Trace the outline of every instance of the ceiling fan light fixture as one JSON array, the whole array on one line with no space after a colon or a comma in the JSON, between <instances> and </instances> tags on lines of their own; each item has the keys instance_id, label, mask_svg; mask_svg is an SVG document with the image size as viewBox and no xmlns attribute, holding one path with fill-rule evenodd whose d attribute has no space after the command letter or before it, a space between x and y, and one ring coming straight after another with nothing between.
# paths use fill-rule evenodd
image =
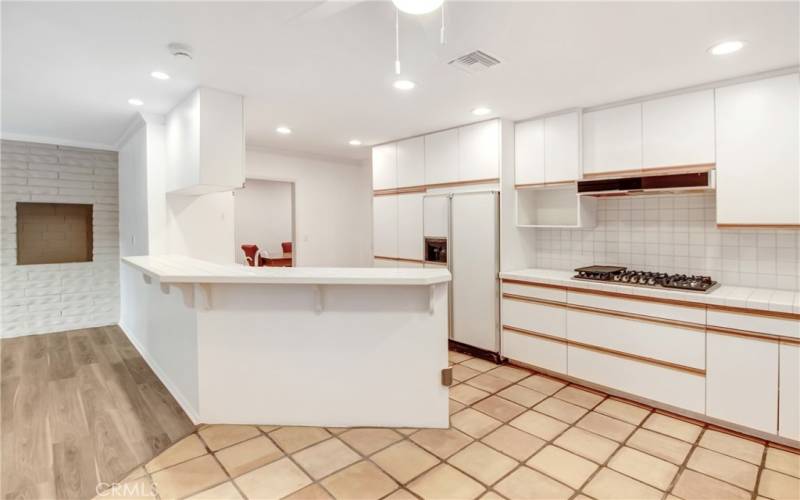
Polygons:
<instances>
[{"instance_id":1,"label":"ceiling fan light fixture","mask_svg":"<svg viewBox=\"0 0 800 500\"><path fill-rule=\"evenodd\" d=\"M397 9L405 13L415 15L423 15L434 11L440 8L445 0L391 0Z\"/></svg>"}]
</instances>

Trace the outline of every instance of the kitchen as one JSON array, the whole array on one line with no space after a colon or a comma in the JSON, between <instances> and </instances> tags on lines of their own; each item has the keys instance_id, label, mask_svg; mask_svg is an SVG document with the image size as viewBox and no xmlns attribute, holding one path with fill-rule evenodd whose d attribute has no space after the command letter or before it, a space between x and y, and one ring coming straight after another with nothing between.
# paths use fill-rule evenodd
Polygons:
<instances>
[{"instance_id":1,"label":"kitchen","mask_svg":"<svg viewBox=\"0 0 800 500\"><path fill-rule=\"evenodd\" d=\"M11 447L2 454L7 492L36 498L142 496L217 498L413 498L664 498L800 498L800 75L797 50L797 4L771 4L765 19L755 16L755 4L571 5L442 2L423 15L399 0L369 3L320 3L303 14L284 4L209 5L216 14L233 16L244 25L257 12L274 14L275 29L297 23L321 38L361 24L366 17L392 32L380 47L389 48L386 117L360 116L324 148L338 122L325 129L246 85L225 84L196 69L221 60L204 42L152 46L169 91L124 120L121 134L93 145L23 120L13 103L3 125L4 316L3 321L3 402L11 401ZM642 64L636 46L619 49L611 32L597 44L620 51L614 63L641 76L623 84L608 69L593 90L578 86L553 68L537 89L552 101L517 90L511 80L531 76L517 62L540 51L522 43L512 48L468 31L486 18L520 27L542 15L563 30L566 18L588 23L602 10L626 42L638 36L629 20L672 29L689 11L697 14L687 41ZM57 260L57 245L41 251L30 234L45 216L70 220L68 205L94 206L75 239L93 244L87 260ZM35 26L31 16L74 15L49 6L9 8L12 41L29 40L19 26ZM242 241L280 219L281 234L262 257L247 262ZM25 421L25 408L56 403L41 393L35 372L50 373L46 386L63 410ZM281 207L249 198L263 183L283 186ZM291 267L263 266L282 242L290 243ZM65 449L83 458L84 469L63 473ZM103 457L102 429L120 449L117 462ZM438 99L450 109L444 121L421 113ZM412 57L435 52L436 69L427 74ZM101 3L84 14L112 20L118 11ZM5 99L31 99L14 79ZM83 408L107 393L111 409ZM162 12L156 5L118 7L129 12ZM50 436L31 448L25 446L27 432ZM50 242L61 229L48 221L42 238ZM460 78L457 93L432 86ZM200 26L210 21L187 9L180 11ZM56 363L65 351L75 368ZM283 89L313 99L307 88ZM712 35L699 19L714 18ZM558 48L575 58L577 47ZM388 59L377 49L369 60Z\"/></svg>"}]
</instances>

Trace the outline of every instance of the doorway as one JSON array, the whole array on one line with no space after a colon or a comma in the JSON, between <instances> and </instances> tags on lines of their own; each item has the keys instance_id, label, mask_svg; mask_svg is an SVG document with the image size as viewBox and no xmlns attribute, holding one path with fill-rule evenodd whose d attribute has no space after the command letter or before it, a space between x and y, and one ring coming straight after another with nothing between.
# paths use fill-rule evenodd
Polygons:
<instances>
[{"instance_id":1,"label":"doorway","mask_svg":"<svg viewBox=\"0 0 800 500\"><path fill-rule=\"evenodd\" d=\"M258 249L254 257L253 265L262 265L274 267L283 267L294 266L296 253L294 232L294 203L295 191L293 182L253 179L247 178L245 184L245 188L235 191L234 203L236 262L243 265L248 265L248 259L241 245L255 245Z\"/></svg>"}]
</instances>

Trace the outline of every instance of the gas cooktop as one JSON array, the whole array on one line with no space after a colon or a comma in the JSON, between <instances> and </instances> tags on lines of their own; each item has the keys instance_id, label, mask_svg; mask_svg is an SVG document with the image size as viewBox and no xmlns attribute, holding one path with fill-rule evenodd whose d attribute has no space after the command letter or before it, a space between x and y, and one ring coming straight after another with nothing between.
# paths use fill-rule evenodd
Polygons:
<instances>
[{"instance_id":1,"label":"gas cooktop","mask_svg":"<svg viewBox=\"0 0 800 500\"><path fill-rule=\"evenodd\" d=\"M671 274L630 270L625 267L611 266L589 266L575 269L578 274L572 279L588 281L608 282L618 284L640 286L652 288L678 289L688 291L706 293L719 286L718 282L714 281L708 276L691 276L683 274Z\"/></svg>"}]
</instances>

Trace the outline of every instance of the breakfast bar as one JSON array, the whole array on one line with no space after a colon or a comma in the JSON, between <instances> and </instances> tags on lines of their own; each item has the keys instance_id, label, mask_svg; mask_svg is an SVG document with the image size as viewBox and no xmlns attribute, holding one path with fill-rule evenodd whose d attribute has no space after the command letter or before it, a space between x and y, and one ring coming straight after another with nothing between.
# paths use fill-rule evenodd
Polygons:
<instances>
[{"instance_id":1,"label":"breakfast bar","mask_svg":"<svg viewBox=\"0 0 800 500\"><path fill-rule=\"evenodd\" d=\"M119 323L143 356L194 422L345 427L351 426L448 427L448 389L442 382L442 370L447 368L447 284L451 278L447 269L315 268L258 268L214 263L182 256L123 257L123 283L132 298Z\"/></svg>"}]
</instances>

